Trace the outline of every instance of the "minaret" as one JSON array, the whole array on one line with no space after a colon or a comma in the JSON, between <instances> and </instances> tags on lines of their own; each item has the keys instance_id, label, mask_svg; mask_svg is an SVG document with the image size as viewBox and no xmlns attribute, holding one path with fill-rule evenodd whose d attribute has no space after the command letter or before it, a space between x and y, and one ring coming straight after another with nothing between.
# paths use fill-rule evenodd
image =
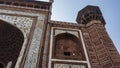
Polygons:
<instances>
[{"instance_id":1,"label":"minaret","mask_svg":"<svg viewBox=\"0 0 120 68\"><path fill-rule=\"evenodd\" d=\"M79 11L76 21L77 19L78 24L80 24L86 26L81 28L81 29L85 43L89 57L91 65L92 68L115 68L120 67L120 56L114 45L112 41L107 33L105 26L105 22L101 12L99 8L100 7L94 6L88 6L86 7L80 11Z\"/></svg>"}]
</instances>

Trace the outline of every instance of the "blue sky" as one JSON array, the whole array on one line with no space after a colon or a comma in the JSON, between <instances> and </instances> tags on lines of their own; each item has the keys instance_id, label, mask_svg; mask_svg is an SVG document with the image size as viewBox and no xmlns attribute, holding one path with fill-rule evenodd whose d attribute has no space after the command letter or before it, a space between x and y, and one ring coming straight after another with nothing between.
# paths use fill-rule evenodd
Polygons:
<instances>
[{"instance_id":1,"label":"blue sky","mask_svg":"<svg viewBox=\"0 0 120 68\"><path fill-rule=\"evenodd\" d=\"M54 0L52 11L52 15L51 19L53 20L62 21L73 22L77 22L75 21L77 16L78 11L79 11L86 6L89 5L99 6L100 9L103 15L106 22L106 26L105 26L107 31L109 35L116 47L120 54L120 31L119 33L120 25L120 6L119 8L120 4L120 0ZM45 0L47 1L49 0Z\"/></svg>"}]
</instances>

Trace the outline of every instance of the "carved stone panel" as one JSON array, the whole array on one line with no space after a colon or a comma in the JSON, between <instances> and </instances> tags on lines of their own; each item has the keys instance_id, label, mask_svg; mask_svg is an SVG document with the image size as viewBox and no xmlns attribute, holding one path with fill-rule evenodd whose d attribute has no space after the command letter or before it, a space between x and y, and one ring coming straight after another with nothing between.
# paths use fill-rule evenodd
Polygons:
<instances>
[{"instance_id":1,"label":"carved stone panel","mask_svg":"<svg viewBox=\"0 0 120 68\"><path fill-rule=\"evenodd\" d=\"M16 11L16 9L0 9L0 20L2 20L11 24L21 30L24 36L24 42L22 46L21 51L19 55L18 59L16 63L15 68L18 68L22 66L22 68L36 68L37 61L38 59L40 45L44 42L41 42L42 38L40 38L44 36L42 36L43 34L43 30L45 29L44 25L45 23L46 15L41 13L42 12L37 13L36 11L31 10L27 10L23 11L23 10ZM29 48L26 48L27 47Z\"/></svg>"},{"instance_id":2,"label":"carved stone panel","mask_svg":"<svg viewBox=\"0 0 120 68\"><path fill-rule=\"evenodd\" d=\"M36 28L34 32L33 38L31 43L29 51L27 56L26 59L25 63L24 68L35 68L36 66L38 55L39 48L41 37L42 30L38 28Z\"/></svg>"},{"instance_id":3,"label":"carved stone panel","mask_svg":"<svg viewBox=\"0 0 120 68\"><path fill-rule=\"evenodd\" d=\"M28 38L28 37L30 33L33 22L35 19L36 18L22 15L21 16L12 14L0 14L0 20L3 21L4 24L9 24L7 25L11 24L12 26L17 28L20 29L21 33L21 34L25 35L23 37L24 42L23 40L23 44L20 45L22 46L18 45L18 44L19 43L21 39L19 39L18 38L18 43L16 43L17 47L18 48L13 49L15 48L12 47L9 47L8 46L7 44L7 47L6 49L9 50L9 48L11 48L11 50L15 50L13 51L14 53L12 54L17 54L16 59L14 63L13 63L15 67L15 63L19 62L17 61L19 57L21 57L23 53L23 50L20 49L25 48ZM10 40L12 42L13 42L13 43L13 44L11 43L9 45L11 45L12 46L14 43L15 44L15 43L17 40L16 40L18 36L19 38L19 33L14 33L16 32L10 29L11 28L6 27L6 31L7 31L10 33L4 32L9 35L6 35L6 37L10 35L11 32L12 34L9 39L7 40ZM15 36L13 40L10 39L13 38L11 36ZM12 53L12 51L8 51L9 53ZM15 58L11 58L13 59L9 61L11 61L15 59ZM9 65L6 67L11 67ZM15 41L14 42L13 41L14 39ZM14 46L15 47L16 47L15 45ZM18 51L20 52L17 52Z\"/></svg>"},{"instance_id":4,"label":"carved stone panel","mask_svg":"<svg viewBox=\"0 0 120 68\"><path fill-rule=\"evenodd\" d=\"M25 38L29 37L28 36L29 31L30 33L30 29L32 25L34 18L26 17L22 16L18 16L6 15L0 15L0 19L9 23L15 26L20 29L23 33Z\"/></svg>"},{"instance_id":5,"label":"carved stone panel","mask_svg":"<svg viewBox=\"0 0 120 68\"><path fill-rule=\"evenodd\" d=\"M65 64L55 63L54 66L54 68L88 68L84 65L79 65L69 64Z\"/></svg>"},{"instance_id":6,"label":"carved stone panel","mask_svg":"<svg viewBox=\"0 0 120 68\"><path fill-rule=\"evenodd\" d=\"M41 48L42 41L41 43L42 39L43 33L42 35L44 27L44 22L45 16L42 15L40 20L42 21L37 22L36 26L35 27L35 28L32 39L30 45L27 56L25 61L24 68L36 68L37 63L38 59L38 55L40 54L39 51L40 46Z\"/></svg>"},{"instance_id":7,"label":"carved stone panel","mask_svg":"<svg viewBox=\"0 0 120 68\"><path fill-rule=\"evenodd\" d=\"M28 53L26 57L25 64L24 63L24 68L35 68L37 63L39 50L41 42L40 44L40 42L42 33L44 26L44 22L45 16L41 14L38 18L38 21L35 20L37 20L36 18L38 17L32 16L19 15L9 14L1 14L0 17L0 19L4 21L9 23L10 24L11 24L21 30L24 35L24 41L23 48L21 51L21 54L18 56L21 57L24 51L23 49L27 46L26 45L28 42L28 39L29 41L30 42L32 43L29 44L30 49L29 47ZM34 30L33 32L33 36L31 35L30 37L30 32L32 35L32 31L30 30ZM19 64L21 58L20 57L17 64ZM34 27L35 27L35 29L31 29ZM30 41L29 39L33 39ZM19 65L15 66L18 67L18 66Z\"/></svg>"}]
</instances>

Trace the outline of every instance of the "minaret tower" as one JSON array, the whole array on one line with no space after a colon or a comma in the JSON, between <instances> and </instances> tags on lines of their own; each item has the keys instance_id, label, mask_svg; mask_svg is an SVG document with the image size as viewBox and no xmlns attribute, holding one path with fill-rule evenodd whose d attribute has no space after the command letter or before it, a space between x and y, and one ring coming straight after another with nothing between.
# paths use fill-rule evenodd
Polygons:
<instances>
[{"instance_id":1,"label":"minaret tower","mask_svg":"<svg viewBox=\"0 0 120 68\"><path fill-rule=\"evenodd\" d=\"M89 57L89 58L91 65L92 68L119 68L120 66L120 56L114 45L112 41L107 33L106 29L105 28L105 24L106 24L103 17L101 12L99 8L100 7L94 6L88 6L86 7L80 11L79 12L77 18L78 25L79 24L86 26L82 28L81 29L83 36L84 40L87 50Z\"/></svg>"}]
</instances>

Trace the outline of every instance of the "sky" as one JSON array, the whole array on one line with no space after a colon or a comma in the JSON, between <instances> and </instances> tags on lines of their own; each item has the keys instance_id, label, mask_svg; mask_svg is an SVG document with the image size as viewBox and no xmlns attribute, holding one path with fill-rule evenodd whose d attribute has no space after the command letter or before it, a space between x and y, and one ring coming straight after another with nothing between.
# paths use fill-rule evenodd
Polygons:
<instances>
[{"instance_id":1,"label":"sky","mask_svg":"<svg viewBox=\"0 0 120 68\"><path fill-rule=\"evenodd\" d=\"M78 11L79 11L88 5L99 6L100 9L106 22L106 25L105 26L108 33L119 53L120 55L120 31L119 33L120 25L120 6L119 8L120 4L120 0L54 0L54 2L52 6L52 14L51 18L52 20L63 21L76 23L76 19ZM50 1L48 0L41 0L44 1Z\"/></svg>"}]
</instances>

